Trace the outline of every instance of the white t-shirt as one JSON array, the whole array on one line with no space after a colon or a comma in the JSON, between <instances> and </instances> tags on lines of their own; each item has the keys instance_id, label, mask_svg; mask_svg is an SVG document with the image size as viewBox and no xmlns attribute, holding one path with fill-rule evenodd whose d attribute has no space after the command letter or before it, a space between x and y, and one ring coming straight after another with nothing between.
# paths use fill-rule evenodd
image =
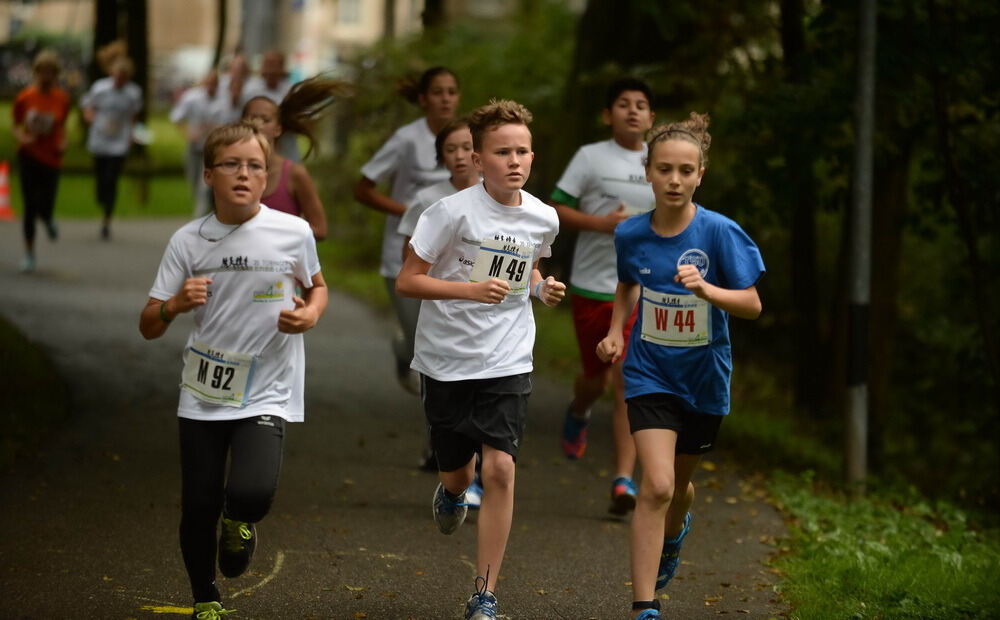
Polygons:
<instances>
[{"instance_id":1,"label":"white t-shirt","mask_svg":"<svg viewBox=\"0 0 1000 620\"><path fill-rule=\"evenodd\" d=\"M558 202L570 202L565 195L576 200L576 204L568 204L587 214L601 216L616 211L623 202L628 212L634 215L652 210L656 203L650 184L646 180L644 163L646 147L639 151L631 151L620 146L612 139L582 146L575 154L557 183L552 198ZM618 283L613 235L589 231L579 231L574 252L570 280L574 292L595 299L612 300Z\"/></svg>"},{"instance_id":2,"label":"white t-shirt","mask_svg":"<svg viewBox=\"0 0 1000 620\"><path fill-rule=\"evenodd\" d=\"M238 408L204 402L185 389L181 389L178 413L180 417L202 420L231 420L263 415L275 415L294 423L304 419L304 372L305 360L303 335L279 333L277 326L280 310L294 308L293 296L297 286L311 288L313 276L321 271L311 228L303 219L261 206L257 215L236 228L219 223L213 214L193 220L175 232L167 247L148 297L165 300L175 295L187 278L199 276L211 277L208 302L193 311L194 328L188 338L184 359L191 357L190 348L196 341L217 350L256 356L244 407Z\"/></svg>"},{"instance_id":3,"label":"white t-shirt","mask_svg":"<svg viewBox=\"0 0 1000 620\"><path fill-rule=\"evenodd\" d=\"M142 109L142 92L138 85L128 82L120 88L115 88L113 78L105 77L96 81L82 98L79 104L85 108L94 108L95 115L87 136L87 149L91 154L106 156L126 156L131 145L133 118Z\"/></svg>"},{"instance_id":4,"label":"white t-shirt","mask_svg":"<svg viewBox=\"0 0 1000 620\"><path fill-rule=\"evenodd\" d=\"M460 191L447 179L418 191L415 197L400 220L397 231L400 235L411 236L422 213L433 204L442 198Z\"/></svg>"},{"instance_id":5,"label":"white t-shirt","mask_svg":"<svg viewBox=\"0 0 1000 620\"><path fill-rule=\"evenodd\" d=\"M450 172L437 163L435 145L435 136L428 126L425 118L420 118L398 129L362 168L361 173L365 178L378 183L394 175L391 187L390 198L404 205L410 204L419 189L450 178ZM397 233L400 217L387 215L384 227L380 273L383 277L396 278L402 265L402 250L404 235Z\"/></svg>"},{"instance_id":6,"label":"white t-shirt","mask_svg":"<svg viewBox=\"0 0 1000 620\"><path fill-rule=\"evenodd\" d=\"M215 126L213 115L213 105L215 101L215 97L209 95L204 86L195 86L184 91L170 112L169 120L174 123L186 123L187 137L189 143L201 146L206 136Z\"/></svg>"},{"instance_id":7,"label":"white t-shirt","mask_svg":"<svg viewBox=\"0 0 1000 620\"><path fill-rule=\"evenodd\" d=\"M496 305L464 300L423 300L416 329L415 353L410 367L439 381L450 381L502 377L531 371L535 328L529 292L523 289L520 293L510 293L502 303ZM525 267L529 286L531 265L537 260L551 255L551 245L558 232L559 223L556 211L525 191L521 191L521 206L506 206L494 201L481 183L439 200L427 209L420 218L410 243L417 256L433 265L427 274L442 280L468 282L471 278L482 243L501 242L529 248L532 253ZM513 264L509 256L501 271Z\"/></svg>"}]
</instances>

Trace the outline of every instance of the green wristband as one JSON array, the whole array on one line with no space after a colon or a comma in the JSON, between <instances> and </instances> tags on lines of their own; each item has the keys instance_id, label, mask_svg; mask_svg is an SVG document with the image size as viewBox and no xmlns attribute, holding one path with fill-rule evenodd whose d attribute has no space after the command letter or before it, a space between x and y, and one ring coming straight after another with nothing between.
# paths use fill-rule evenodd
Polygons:
<instances>
[{"instance_id":1,"label":"green wristband","mask_svg":"<svg viewBox=\"0 0 1000 620\"><path fill-rule=\"evenodd\" d=\"M169 323L173 320L166 316L165 310L165 306L166 302L164 301L159 308L159 315L161 319L164 323Z\"/></svg>"}]
</instances>

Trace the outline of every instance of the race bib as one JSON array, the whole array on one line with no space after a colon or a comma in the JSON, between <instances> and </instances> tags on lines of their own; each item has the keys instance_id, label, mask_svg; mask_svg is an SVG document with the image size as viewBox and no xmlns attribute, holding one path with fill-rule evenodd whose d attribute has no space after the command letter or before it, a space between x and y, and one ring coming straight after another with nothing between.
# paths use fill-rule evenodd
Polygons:
<instances>
[{"instance_id":1,"label":"race bib","mask_svg":"<svg viewBox=\"0 0 1000 620\"><path fill-rule=\"evenodd\" d=\"M182 388L203 402L237 408L243 407L246 403L256 360L255 356L221 350L196 341L189 347L182 376Z\"/></svg>"},{"instance_id":2,"label":"race bib","mask_svg":"<svg viewBox=\"0 0 1000 620\"><path fill-rule=\"evenodd\" d=\"M680 294L661 293L644 288L642 295L642 340L663 346L686 347L706 346L711 340L711 315L708 302L692 294Z\"/></svg>"},{"instance_id":3,"label":"race bib","mask_svg":"<svg viewBox=\"0 0 1000 620\"><path fill-rule=\"evenodd\" d=\"M470 277L470 283L482 282L492 278L505 280L510 287L508 296L525 294L529 283L532 269L533 246L495 240L488 240L481 243Z\"/></svg>"}]
</instances>

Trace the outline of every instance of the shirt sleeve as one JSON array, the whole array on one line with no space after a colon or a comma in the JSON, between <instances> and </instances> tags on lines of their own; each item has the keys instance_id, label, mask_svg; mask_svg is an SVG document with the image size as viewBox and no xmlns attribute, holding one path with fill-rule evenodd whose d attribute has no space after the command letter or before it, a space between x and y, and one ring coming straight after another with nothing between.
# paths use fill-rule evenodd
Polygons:
<instances>
[{"instance_id":1,"label":"shirt sleeve","mask_svg":"<svg viewBox=\"0 0 1000 620\"><path fill-rule=\"evenodd\" d=\"M628 249L630 246L622 229L624 222L617 226L614 232L614 244L616 253L618 281L624 283L633 283L637 279L631 274L630 270Z\"/></svg>"},{"instance_id":2,"label":"shirt sleeve","mask_svg":"<svg viewBox=\"0 0 1000 620\"><path fill-rule=\"evenodd\" d=\"M295 276L302 284L304 288L312 288L312 278L321 271L321 266L318 257L315 239L310 228L308 228L308 233L304 236L303 243L303 259L299 261L295 268Z\"/></svg>"},{"instance_id":3,"label":"shirt sleeve","mask_svg":"<svg viewBox=\"0 0 1000 620\"><path fill-rule=\"evenodd\" d=\"M725 225L718 229L716 239L719 249L719 268L717 276L721 286L728 289L737 290L742 290L754 285L762 278L766 271L759 249L749 236L744 232L740 226L731 220L727 220Z\"/></svg>"},{"instance_id":4,"label":"shirt sleeve","mask_svg":"<svg viewBox=\"0 0 1000 620\"><path fill-rule=\"evenodd\" d=\"M396 171L400 163L400 158L403 151L403 142L397 130L361 169L361 175L377 183L383 181Z\"/></svg>"},{"instance_id":5,"label":"shirt sleeve","mask_svg":"<svg viewBox=\"0 0 1000 620\"><path fill-rule=\"evenodd\" d=\"M558 181L551 197L555 201L576 208L580 197L583 196L590 181L590 168L587 156L583 149L578 149Z\"/></svg>"},{"instance_id":6,"label":"shirt sleeve","mask_svg":"<svg viewBox=\"0 0 1000 620\"><path fill-rule=\"evenodd\" d=\"M419 258L433 265L451 240L453 223L449 210L443 201L439 200L426 209L417 222L410 243L411 247Z\"/></svg>"},{"instance_id":7,"label":"shirt sleeve","mask_svg":"<svg viewBox=\"0 0 1000 620\"><path fill-rule=\"evenodd\" d=\"M178 123L187 120L191 110L193 96L193 92L190 88L182 94L180 98L170 112L169 119L172 123Z\"/></svg>"},{"instance_id":8,"label":"shirt sleeve","mask_svg":"<svg viewBox=\"0 0 1000 620\"><path fill-rule=\"evenodd\" d=\"M180 249L178 234L176 232L168 244L160 263L153 285L148 297L165 301L177 293L183 284L186 278L190 276L190 271Z\"/></svg>"}]
</instances>

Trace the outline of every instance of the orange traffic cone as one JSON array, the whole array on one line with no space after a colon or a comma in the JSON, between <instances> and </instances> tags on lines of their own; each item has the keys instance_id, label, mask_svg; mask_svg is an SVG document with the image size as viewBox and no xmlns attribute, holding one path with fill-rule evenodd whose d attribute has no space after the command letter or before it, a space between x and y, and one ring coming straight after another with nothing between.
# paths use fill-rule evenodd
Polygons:
<instances>
[{"instance_id":1,"label":"orange traffic cone","mask_svg":"<svg viewBox=\"0 0 1000 620\"><path fill-rule=\"evenodd\" d=\"M4 160L0 162L0 220L13 221L16 217L10 205L10 191L9 166L8 161Z\"/></svg>"}]
</instances>

